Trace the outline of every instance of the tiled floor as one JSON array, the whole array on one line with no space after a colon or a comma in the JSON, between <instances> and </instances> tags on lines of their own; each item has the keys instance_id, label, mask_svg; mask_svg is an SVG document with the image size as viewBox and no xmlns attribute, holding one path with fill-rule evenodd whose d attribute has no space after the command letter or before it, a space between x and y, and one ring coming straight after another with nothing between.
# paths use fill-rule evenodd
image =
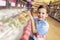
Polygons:
<instances>
[{"instance_id":1,"label":"tiled floor","mask_svg":"<svg viewBox=\"0 0 60 40\"><path fill-rule=\"evenodd\" d=\"M49 30L46 37L46 40L60 40L60 22L57 21L50 17L47 18L49 25L50 25Z\"/></svg>"}]
</instances>

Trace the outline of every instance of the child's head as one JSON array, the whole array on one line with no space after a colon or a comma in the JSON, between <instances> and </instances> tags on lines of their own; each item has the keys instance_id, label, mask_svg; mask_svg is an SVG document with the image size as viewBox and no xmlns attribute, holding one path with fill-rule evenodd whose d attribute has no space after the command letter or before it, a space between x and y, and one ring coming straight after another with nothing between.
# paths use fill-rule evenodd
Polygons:
<instances>
[{"instance_id":1,"label":"child's head","mask_svg":"<svg viewBox=\"0 0 60 40\"><path fill-rule=\"evenodd\" d=\"M46 6L42 5L40 5L37 10L38 13L37 14L39 20L45 20L48 15L48 10Z\"/></svg>"}]
</instances>

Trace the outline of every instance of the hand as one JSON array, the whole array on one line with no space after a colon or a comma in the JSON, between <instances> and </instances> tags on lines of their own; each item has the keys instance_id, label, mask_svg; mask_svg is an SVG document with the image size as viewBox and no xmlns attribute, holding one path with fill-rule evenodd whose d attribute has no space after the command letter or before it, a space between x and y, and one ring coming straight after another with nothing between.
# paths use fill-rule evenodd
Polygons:
<instances>
[{"instance_id":1,"label":"hand","mask_svg":"<svg viewBox=\"0 0 60 40\"><path fill-rule=\"evenodd\" d=\"M37 33L33 33L34 36L37 37Z\"/></svg>"}]
</instances>

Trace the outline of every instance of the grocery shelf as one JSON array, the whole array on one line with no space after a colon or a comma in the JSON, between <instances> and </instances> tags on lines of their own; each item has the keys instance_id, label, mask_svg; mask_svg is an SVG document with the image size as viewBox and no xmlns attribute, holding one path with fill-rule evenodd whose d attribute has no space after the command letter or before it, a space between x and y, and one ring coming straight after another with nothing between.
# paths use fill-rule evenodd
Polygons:
<instances>
[{"instance_id":1,"label":"grocery shelf","mask_svg":"<svg viewBox=\"0 0 60 40\"><path fill-rule=\"evenodd\" d=\"M50 10L50 11L49 15L58 21L60 21L60 1L56 1L58 2L54 2L48 5L51 5L49 6Z\"/></svg>"},{"instance_id":2,"label":"grocery shelf","mask_svg":"<svg viewBox=\"0 0 60 40\"><path fill-rule=\"evenodd\" d=\"M60 18L59 18L49 15L51 17L59 22L60 22Z\"/></svg>"}]
</instances>

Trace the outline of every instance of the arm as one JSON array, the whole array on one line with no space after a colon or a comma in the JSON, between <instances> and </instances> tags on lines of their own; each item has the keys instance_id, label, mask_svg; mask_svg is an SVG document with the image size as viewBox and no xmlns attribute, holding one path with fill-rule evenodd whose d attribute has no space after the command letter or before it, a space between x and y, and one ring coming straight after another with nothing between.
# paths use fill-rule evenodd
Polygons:
<instances>
[{"instance_id":1,"label":"arm","mask_svg":"<svg viewBox=\"0 0 60 40\"><path fill-rule=\"evenodd\" d=\"M28 13L28 14L31 20L32 25L32 29L33 33L36 33L36 29L35 22L32 15L31 14L29 10Z\"/></svg>"}]
</instances>

